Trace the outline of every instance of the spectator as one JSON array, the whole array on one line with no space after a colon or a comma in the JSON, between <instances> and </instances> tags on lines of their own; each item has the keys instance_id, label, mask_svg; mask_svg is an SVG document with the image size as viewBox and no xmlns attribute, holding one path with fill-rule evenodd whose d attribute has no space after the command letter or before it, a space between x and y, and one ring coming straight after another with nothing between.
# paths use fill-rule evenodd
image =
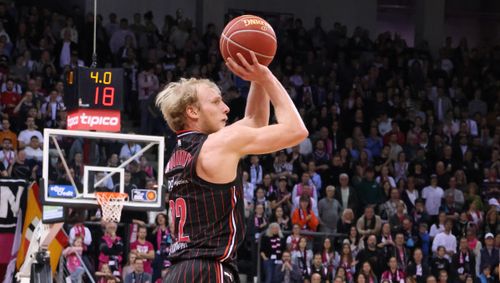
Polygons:
<instances>
[{"instance_id":1,"label":"spectator","mask_svg":"<svg viewBox=\"0 0 500 283\"><path fill-rule=\"evenodd\" d=\"M446 248L443 246L438 246L437 249L436 255L435 257L431 259L431 269L432 273L435 277L439 277L440 272L441 270L445 270L447 272L451 271L450 270L450 261L445 257L446 255Z\"/></svg>"},{"instance_id":2,"label":"spectator","mask_svg":"<svg viewBox=\"0 0 500 283\"><path fill-rule=\"evenodd\" d=\"M156 226L152 232L153 237L155 246L155 257L152 266L153 267L152 278L154 283L157 279L161 277L161 271L169 267L170 266L170 262L167 257L169 253L171 244L173 243L172 235L170 229L168 225L167 215L163 213L158 213L155 219L155 224Z\"/></svg>"},{"instance_id":3,"label":"spectator","mask_svg":"<svg viewBox=\"0 0 500 283\"><path fill-rule=\"evenodd\" d=\"M138 95L140 110L140 132L143 134L150 134L151 128L151 121L149 109L149 97L154 94L159 90L159 82L158 78L154 73L154 65L150 64L145 65L143 70L138 76Z\"/></svg>"},{"instance_id":4,"label":"spectator","mask_svg":"<svg viewBox=\"0 0 500 283\"><path fill-rule=\"evenodd\" d=\"M453 255L452 259L451 270L454 272L452 277L455 281L464 283L466 282L466 278L470 275L474 276L476 267L474 254L470 252L466 238L461 238L460 240L458 252Z\"/></svg>"},{"instance_id":5,"label":"spectator","mask_svg":"<svg viewBox=\"0 0 500 283\"><path fill-rule=\"evenodd\" d=\"M301 283L305 280L310 280L311 262L313 255L312 250L307 249L307 240L305 237L301 237L298 245L298 249L291 252L292 259L292 263L297 266L299 271L301 275Z\"/></svg>"},{"instance_id":6,"label":"spectator","mask_svg":"<svg viewBox=\"0 0 500 283\"><path fill-rule=\"evenodd\" d=\"M398 206L402 206L404 215L408 213L407 212L406 206L402 200L400 198L400 193L398 189L393 187L390 191L390 199L382 204L381 207L381 214L383 218L387 220L391 219L395 214L396 216L397 208Z\"/></svg>"},{"instance_id":7,"label":"spectator","mask_svg":"<svg viewBox=\"0 0 500 283\"><path fill-rule=\"evenodd\" d=\"M437 234L434 239L433 242L432 246L432 250L435 254L437 251L438 247L442 246L445 247L446 252L446 256L445 257L449 260L451 260L451 258L455 253L457 248L457 244L456 237L451 233L452 231L453 225L453 221L449 219L446 219L445 222L444 227L444 231Z\"/></svg>"},{"instance_id":8,"label":"spectator","mask_svg":"<svg viewBox=\"0 0 500 283\"><path fill-rule=\"evenodd\" d=\"M292 196L287 187L287 181L288 181L287 177L281 176L283 177L279 177L278 186L277 190L271 193L269 197L270 204L271 210L275 210L279 207L281 207L285 215L290 215L292 210L293 205L291 198Z\"/></svg>"},{"instance_id":9,"label":"spectator","mask_svg":"<svg viewBox=\"0 0 500 283\"><path fill-rule=\"evenodd\" d=\"M292 233L287 237L286 242L287 246L287 250L291 251L292 253L294 250L298 250L298 246L301 236L300 237L300 232L301 230L300 225L296 224L294 224L292 228Z\"/></svg>"},{"instance_id":10,"label":"spectator","mask_svg":"<svg viewBox=\"0 0 500 283\"><path fill-rule=\"evenodd\" d=\"M83 241L82 237L76 237L73 242L72 245L68 247L63 250L63 255L66 259L66 266L70 274L71 282L74 283L79 283L83 282L82 279L84 272L83 263L80 259L82 254L83 248Z\"/></svg>"},{"instance_id":11,"label":"spectator","mask_svg":"<svg viewBox=\"0 0 500 283\"><path fill-rule=\"evenodd\" d=\"M361 183L357 186L356 190L359 197L360 207L365 207L369 205L378 205L384 201L384 195L381 188L378 183L374 179L374 172L372 168L368 168L365 173L365 177Z\"/></svg>"},{"instance_id":12,"label":"spectator","mask_svg":"<svg viewBox=\"0 0 500 283\"><path fill-rule=\"evenodd\" d=\"M422 250L418 248L416 248L413 253L413 258L412 262L410 262L406 269L406 274L407 278L412 278L418 283L423 283L425 282L425 278L427 278L430 273L430 270L428 264L424 260Z\"/></svg>"},{"instance_id":13,"label":"spectator","mask_svg":"<svg viewBox=\"0 0 500 283\"><path fill-rule=\"evenodd\" d=\"M145 263L143 259L140 258L136 258L134 262L134 271L127 276L124 280L124 283L145 283L152 282L151 274L145 271L144 266L145 268Z\"/></svg>"},{"instance_id":14,"label":"spectator","mask_svg":"<svg viewBox=\"0 0 500 283\"><path fill-rule=\"evenodd\" d=\"M381 218L377 215L375 215L373 206L369 206L365 208L365 213L358 220L356 226L357 229L362 236L367 236L371 234L377 234L380 232L381 226Z\"/></svg>"},{"instance_id":15,"label":"spectator","mask_svg":"<svg viewBox=\"0 0 500 283\"><path fill-rule=\"evenodd\" d=\"M261 245L261 250L260 255L263 261L263 265L265 274L265 282L272 282L272 280L276 275L274 274L277 264L282 264L282 255L285 247L284 238L280 227L278 223L274 222L269 225L267 229L266 234L262 236Z\"/></svg>"},{"instance_id":16,"label":"spectator","mask_svg":"<svg viewBox=\"0 0 500 283\"><path fill-rule=\"evenodd\" d=\"M0 161L1 161L3 165L3 169L2 171L6 170L11 165L15 162L16 158L16 151L13 150L12 145L12 140L9 138L4 138L3 140L2 149L0 152Z\"/></svg>"},{"instance_id":17,"label":"spectator","mask_svg":"<svg viewBox=\"0 0 500 283\"><path fill-rule=\"evenodd\" d=\"M5 139L9 139L11 143L11 146L12 150L17 150L18 146L18 141L17 134L13 132L10 128L11 125L9 119L3 118L2 121L2 129L0 132L0 141L4 141Z\"/></svg>"},{"instance_id":18,"label":"spectator","mask_svg":"<svg viewBox=\"0 0 500 283\"><path fill-rule=\"evenodd\" d=\"M291 255L289 251L285 250L282 255L282 263L275 264L274 276L272 282L275 283L287 282L292 283L299 283L304 282L301 280L301 276L298 265L292 263Z\"/></svg>"},{"instance_id":19,"label":"spectator","mask_svg":"<svg viewBox=\"0 0 500 283\"><path fill-rule=\"evenodd\" d=\"M328 233L335 233L337 229L337 225L342 208L339 202L334 198L335 192L335 186L326 186L326 196L318 202L318 209L320 225L320 231Z\"/></svg>"},{"instance_id":20,"label":"spectator","mask_svg":"<svg viewBox=\"0 0 500 283\"><path fill-rule=\"evenodd\" d=\"M270 221L270 222L274 222L278 223L282 231L290 231L291 229L291 223L290 218L289 216L284 214L284 211L282 207L280 206L278 206L275 210L273 215L271 216Z\"/></svg>"},{"instance_id":21,"label":"spectator","mask_svg":"<svg viewBox=\"0 0 500 283\"><path fill-rule=\"evenodd\" d=\"M377 283L378 281L377 277L375 275L369 262L366 262L362 263L362 268L359 273L360 275L364 275L365 282L369 283L370 282ZM359 283L359 278L358 281Z\"/></svg>"},{"instance_id":22,"label":"spectator","mask_svg":"<svg viewBox=\"0 0 500 283\"><path fill-rule=\"evenodd\" d=\"M341 173L339 177L340 188L339 190L335 190L335 198L337 199L341 206L343 210L347 209L348 208L353 210L351 211L358 211L358 198L356 193L353 188L349 185L349 175L345 173Z\"/></svg>"},{"instance_id":23,"label":"spectator","mask_svg":"<svg viewBox=\"0 0 500 283\"><path fill-rule=\"evenodd\" d=\"M441 201L444 196L444 192L442 188L438 186L438 179L436 174L431 174L431 181L430 185L424 188L422 192L422 198L425 199L425 205L426 211L430 217L436 219L439 212L439 208L441 204Z\"/></svg>"},{"instance_id":24,"label":"spectator","mask_svg":"<svg viewBox=\"0 0 500 283\"><path fill-rule=\"evenodd\" d=\"M349 243L345 242L342 245L340 257L339 269L338 267L337 272L338 273L340 268L342 268L345 274L345 277L346 281L350 282L354 279L354 275L356 272L358 261L354 259L354 258L351 251Z\"/></svg>"},{"instance_id":25,"label":"spectator","mask_svg":"<svg viewBox=\"0 0 500 283\"><path fill-rule=\"evenodd\" d=\"M136 253L132 252L131 251L128 255L128 260L125 266L123 267L122 272L122 276L123 278L127 278L128 275L134 272L135 268L134 264L137 257Z\"/></svg>"},{"instance_id":26,"label":"spectator","mask_svg":"<svg viewBox=\"0 0 500 283\"><path fill-rule=\"evenodd\" d=\"M294 210L292 217L292 224L300 224L301 229L312 231L316 231L318 226L319 222L315 214L312 209L311 204L311 198L306 195L302 195L300 198L299 207Z\"/></svg>"},{"instance_id":27,"label":"spectator","mask_svg":"<svg viewBox=\"0 0 500 283\"><path fill-rule=\"evenodd\" d=\"M357 228L356 227L354 223L354 214L352 209L348 208L342 212L342 216L339 222L338 221L337 233L348 234L351 229L351 227Z\"/></svg>"},{"instance_id":28,"label":"spectator","mask_svg":"<svg viewBox=\"0 0 500 283\"><path fill-rule=\"evenodd\" d=\"M137 241L130 243L130 248L131 252L135 252L137 256L136 259L136 265L139 259L144 266L143 271L151 276L152 270L152 262L155 257L155 250L153 244L146 240L147 234L147 227L140 225L137 232ZM138 272L137 268L135 272Z\"/></svg>"},{"instance_id":29,"label":"spectator","mask_svg":"<svg viewBox=\"0 0 500 283\"><path fill-rule=\"evenodd\" d=\"M41 164L43 156L43 152L41 148L40 147L40 142L37 136L35 135L31 137L30 142L25 148L26 158L28 160L33 161L41 166Z\"/></svg>"},{"instance_id":30,"label":"spectator","mask_svg":"<svg viewBox=\"0 0 500 283\"><path fill-rule=\"evenodd\" d=\"M111 222L106 224L105 229L105 235L101 239L99 246L100 253L99 256L99 269L100 271L105 264L109 269L111 274L115 275L119 275L121 271L121 267L124 246L120 236L116 236L117 224Z\"/></svg>"},{"instance_id":31,"label":"spectator","mask_svg":"<svg viewBox=\"0 0 500 283\"><path fill-rule=\"evenodd\" d=\"M382 273L381 268L381 264L384 264L378 259L383 258L382 253L377 248L377 241L375 235L372 234L367 237L366 248L360 251L357 256L356 259L358 263L362 263L368 261L372 267L375 274L378 278Z\"/></svg>"},{"instance_id":32,"label":"spectator","mask_svg":"<svg viewBox=\"0 0 500 283\"><path fill-rule=\"evenodd\" d=\"M3 113L9 115L7 116L12 116L14 110L17 105L21 100L21 97L19 93L15 91L14 86L14 82L12 79L8 79L7 82L6 86L6 90L1 93L0 100L1 105L3 105Z\"/></svg>"},{"instance_id":33,"label":"spectator","mask_svg":"<svg viewBox=\"0 0 500 283\"><path fill-rule=\"evenodd\" d=\"M485 247L481 249L480 256L479 266L479 270L484 271L487 266L490 266L490 274L498 274L499 258L499 253L498 248L494 246L494 235L491 233L487 233L485 236Z\"/></svg>"},{"instance_id":34,"label":"spectator","mask_svg":"<svg viewBox=\"0 0 500 283\"><path fill-rule=\"evenodd\" d=\"M119 158L123 162L127 160L133 156L141 151L142 147L137 143L133 141L129 141L121 147ZM142 153L134 158L135 161L140 162L140 157L141 159ZM128 134L134 135L134 133L132 132Z\"/></svg>"},{"instance_id":35,"label":"spectator","mask_svg":"<svg viewBox=\"0 0 500 283\"><path fill-rule=\"evenodd\" d=\"M43 136L40 131L36 130L35 119L36 118L31 117L27 117L26 120L26 124L27 128L19 133L18 137L19 147L23 148L30 143L31 139L31 137L36 136L37 136L39 141L43 141Z\"/></svg>"},{"instance_id":36,"label":"spectator","mask_svg":"<svg viewBox=\"0 0 500 283\"><path fill-rule=\"evenodd\" d=\"M398 266L397 261L395 257L390 257L388 263L388 265L389 269L384 272L381 277L381 281L384 280L390 280L390 282L404 283L405 281L406 276L404 272L398 268Z\"/></svg>"},{"instance_id":37,"label":"spectator","mask_svg":"<svg viewBox=\"0 0 500 283\"><path fill-rule=\"evenodd\" d=\"M311 283L315 281L314 280L315 274L319 274L320 276L318 281L315 282L324 283L329 283L330 281L331 275L328 269L322 263L322 256L320 253L316 253L313 258L311 266Z\"/></svg>"},{"instance_id":38,"label":"spectator","mask_svg":"<svg viewBox=\"0 0 500 283\"><path fill-rule=\"evenodd\" d=\"M324 238L323 245L321 255L322 259L322 263L327 269L330 274L335 274L335 269L338 265L340 261L340 257L338 253L334 250L331 239L327 237Z\"/></svg>"}]
</instances>

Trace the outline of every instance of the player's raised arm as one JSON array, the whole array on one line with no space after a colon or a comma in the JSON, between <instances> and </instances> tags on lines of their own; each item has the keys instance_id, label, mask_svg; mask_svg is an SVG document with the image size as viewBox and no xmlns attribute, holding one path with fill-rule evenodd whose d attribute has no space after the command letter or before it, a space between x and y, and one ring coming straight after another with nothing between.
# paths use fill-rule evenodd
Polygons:
<instances>
[{"instance_id":1,"label":"player's raised arm","mask_svg":"<svg viewBox=\"0 0 500 283\"><path fill-rule=\"evenodd\" d=\"M266 91L262 86L252 81L251 83L247 99L244 118L236 122L236 124L243 124L241 125L257 128L269 125L270 105L270 101Z\"/></svg>"},{"instance_id":2,"label":"player's raised arm","mask_svg":"<svg viewBox=\"0 0 500 283\"><path fill-rule=\"evenodd\" d=\"M228 60L228 66L235 74L244 79L252 82L261 87L268 95L275 110L277 120L277 124L267 126L259 128L253 128L243 125L236 125L230 126L225 129L221 133L225 138L227 145L239 155L269 153L284 148L293 146L301 142L309 134L299 114L288 94L281 84L266 66L259 64L255 55L252 53L253 62L251 64L246 61L244 57L238 54L242 66L238 65L230 57Z\"/></svg>"}]
</instances>

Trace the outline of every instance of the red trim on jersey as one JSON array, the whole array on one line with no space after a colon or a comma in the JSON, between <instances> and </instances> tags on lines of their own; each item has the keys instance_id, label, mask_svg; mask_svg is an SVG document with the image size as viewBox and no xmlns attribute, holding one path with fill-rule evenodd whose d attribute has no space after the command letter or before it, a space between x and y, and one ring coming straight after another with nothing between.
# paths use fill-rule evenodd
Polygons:
<instances>
[{"instance_id":1,"label":"red trim on jersey","mask_svg":"<svg viewBox=\"0 0 500 283\"><path fill-rule=\"evenodd\" d=\"M220 257L221 261L222 261L226 260L229 253L232 249L234 245L233 238L234 238L236 233L235 228L237 228L233 226L233 221L234 221L233 217L235 206L235 189L234 185L231 189L231 205L232 207L231 212L229 216L229 221L230 233L227 245L224 254Z\"/></svg>"},{"instance_id":2,"label":"red trim on jersey","mask_svg":"<svg viewBox=\"0 0 500 283\"><path fill-rule=\"evenodd\" d=\"M220 280L220 271L218 267L218 264L220 263L216 262L215 265L216 281L216 283L222 282Z\"/></svg>"},{"instance_id":3,"label":"red trim on jersey","mask_svg":"<svg viewBox=\"0 0 500 283\"><path fill-rule=\"evenodd\" d=\"M182 130L176 131L176 135L177 135L193 131L194 130L187 129L186 130Z\"/></svg>"}]
</instances>

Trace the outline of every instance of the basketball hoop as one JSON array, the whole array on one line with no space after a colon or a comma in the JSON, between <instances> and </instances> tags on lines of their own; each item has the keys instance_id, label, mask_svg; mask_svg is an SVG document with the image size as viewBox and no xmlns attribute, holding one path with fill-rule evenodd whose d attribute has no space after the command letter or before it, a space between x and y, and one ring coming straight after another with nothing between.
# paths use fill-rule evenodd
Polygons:
<instances>
[{"instance_id":1,"label":"basketball hoop","mask_svg":"<svg viewBox=\"0 0 500 283\"><path fill-rule=\"evenodd\" d=\"M95 194L98 203L102 209L102 219L107 222L114 222L116 223L120 221L121 216L121 212L126 199L128 198L128 194L124 193L110 192L96 192Z\"/></svg>"}]
</instances>

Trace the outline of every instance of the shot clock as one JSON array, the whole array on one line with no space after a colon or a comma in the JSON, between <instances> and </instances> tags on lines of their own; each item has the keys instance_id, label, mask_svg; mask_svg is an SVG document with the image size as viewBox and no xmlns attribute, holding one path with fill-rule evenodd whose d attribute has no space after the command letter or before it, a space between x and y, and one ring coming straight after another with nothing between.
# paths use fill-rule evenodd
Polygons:
<instances>
[{"instance_id":1,"label":"shot clock","mask_svg":"<svg viewBox=\"0 0 500 283\"><path fill-rule=\"evenodd\" d=\"M67 71L65 78L65 93L64 100L68 110L67 129L105 131L116 132L120 131L121 117L120 112L122 108L124 85L123 75L124 75L123 69L110 68L106 69L79 67L78 69Z\"/></svg>"},{"instance_id":2,"label":"shot clock","mask_svg":"<svg viewBox=\"0 0 500 283\"><path fill-rule=\"evenodd\" d=\"M120 110L122 107L123 85L123 69L101 69L80 67L75 71L69 71L66 75L66 84L69 94L66 100L66 104L70 110L78 108L83 109Z\"/></svg>"}]
</instances>

